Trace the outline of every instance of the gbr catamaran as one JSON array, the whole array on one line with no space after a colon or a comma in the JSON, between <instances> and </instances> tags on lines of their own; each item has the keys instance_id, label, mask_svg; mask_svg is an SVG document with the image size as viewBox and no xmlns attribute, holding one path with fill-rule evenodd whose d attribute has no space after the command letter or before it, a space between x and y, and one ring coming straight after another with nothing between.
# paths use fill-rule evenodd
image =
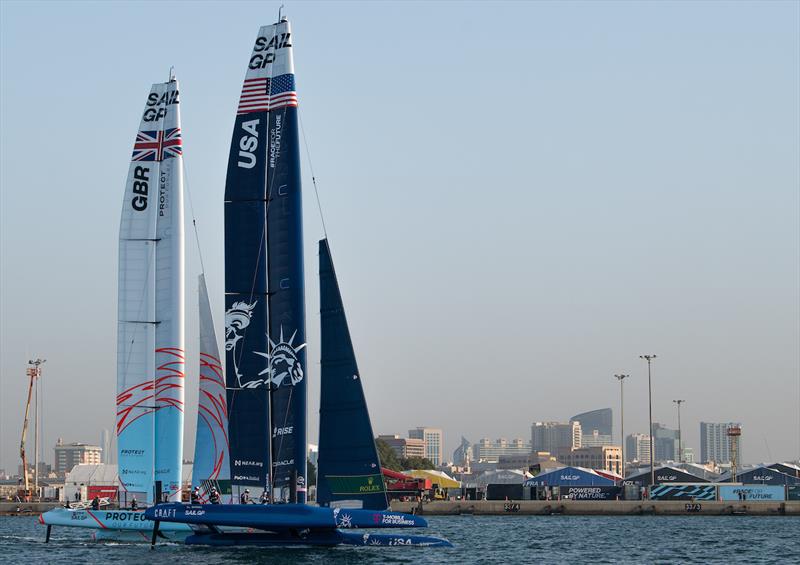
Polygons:
<instances>
[{"instance_id":1,"label":"gbr catamaran","mask_svg":"<svg viewBox=\"0 0 800 565\"><path fill-rule=\"evenodd\" d=\"M134 505L142 508L164 500L181 501L181 476L184 422L184 251L183 162L178 81L172 75L169 81L151 86L134 143L123 202L119 236L117 390L117 437L120 510L103 510L58 508L42 514L39 521L48 526L47 539L53 525L91 528L96 538L149 539L154 523L146 519L143 510L123 510ZM198 421L193 482L205 489L215 486L224 492L229 476L226 399L205 280L199 276L200 346ZM191 530L180 523L161 528L161 536L171 539L185 537Z\"/></svg>"}]
</instances>

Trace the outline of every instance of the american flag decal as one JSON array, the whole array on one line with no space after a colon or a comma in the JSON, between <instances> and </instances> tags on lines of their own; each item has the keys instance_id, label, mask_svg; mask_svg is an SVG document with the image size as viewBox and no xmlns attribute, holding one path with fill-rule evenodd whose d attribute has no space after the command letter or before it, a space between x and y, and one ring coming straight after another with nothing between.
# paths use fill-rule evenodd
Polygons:
<instances>
[{"instance_id":1,"label":"american flag decal","mask_svg":"<svg viewBox=\"0 0 800 565\"><path fill-rule=\"evenodd\" d=\"M182 142L180 128L169 128L165 130L155 131L140 131L137 135L132 155L132 161L161 161L167 158L171 158L182 155Z\"/></svg>"},{"instance_id":2,"label":"american flag decal","mask_svg":"<svg viewBox=\"0 0 800 565\"><path fill-rule=\"evenodd\" d=\"M287 107L297 107L298 103L293 73L271 78L263 78L245 79L238 108L237 116L254 112L269 111Z\"/></svg>"}]
</instances>

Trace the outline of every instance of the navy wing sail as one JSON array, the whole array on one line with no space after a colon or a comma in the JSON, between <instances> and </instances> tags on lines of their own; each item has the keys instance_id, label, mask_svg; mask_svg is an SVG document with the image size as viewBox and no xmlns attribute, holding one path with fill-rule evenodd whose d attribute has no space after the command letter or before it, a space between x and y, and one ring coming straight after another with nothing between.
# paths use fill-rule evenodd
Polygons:
<instances>
[{"instance_id":1,"label":"navy wing sail","mask_svg":"<svg viewBox=\"0 0 800 565\"><path fill-rule=\"evenodd\" d=\"M267 487L269 476L270 447L269 434L269 392L265 376L268 352L268 320L266 209L267 205L266 172L268 124L268 112L258 95L258 88L267 81L267 69L248 68L230 147L225 193L225 329L226 381L229 422L231 477L235 497L243 487ZM268 27L260 30L254 49L257 53L264 36L272 29Z\"/></svg>"}]
</instances>

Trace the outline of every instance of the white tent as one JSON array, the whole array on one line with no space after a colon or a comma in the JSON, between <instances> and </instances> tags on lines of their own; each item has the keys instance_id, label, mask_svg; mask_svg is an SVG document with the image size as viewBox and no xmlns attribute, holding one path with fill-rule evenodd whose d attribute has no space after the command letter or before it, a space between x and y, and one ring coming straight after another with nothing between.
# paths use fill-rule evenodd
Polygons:
<instances>
[{"instance_id":1,"label":"white tent","mask_svg":"<svg viewBox=\"0 0 800 565\"><path fill-rule=\"evenodd\" d=\"M80 492L82 500L87 500L88 486L118 486L118 464L78 464L66 475L64 488L61 492L60 499L63 503L67 498L71 501L75 500L75 493ZM192 474L192 463L182 465L182 481L185 488L189 488Z\"/></svg>"},{"instance_id":2,"label":"white tent","mask_svg":"<svg viewBox=\"0 0 800 565\"><path fill-rule=\"evenodd\" d=\"M477 477L476 481L479 486L485 486L489 484L523 484L527 479L533 476L529 473L513 469L515 470L505 470L487 471Z\"/></svg>"},{"instance_id":3,"label":"white tent","mask_svg":"<svg viewBox=\"0 0 800 565\"><path fill-rule=\"evenodd\" d=\"M64 488L61 493L60 499L62 502L68 500L75 500L75 493L80 492L82 501L87 499L87 491L89 486L118 486L117 472L118 468L116 464L78 464L69 472L66 475Z\"/></svg>"}]
</instances>

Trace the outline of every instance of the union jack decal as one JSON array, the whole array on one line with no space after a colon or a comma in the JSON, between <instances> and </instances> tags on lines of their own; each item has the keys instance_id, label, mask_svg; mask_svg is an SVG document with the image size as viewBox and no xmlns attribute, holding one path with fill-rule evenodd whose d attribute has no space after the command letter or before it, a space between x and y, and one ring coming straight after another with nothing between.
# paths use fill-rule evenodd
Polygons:
<instances>
[{"instance_id":1,"label":"union jack decal","mask_svg":"<svg viewBox=\"0 0 800 565\"><path fill-rule=\"evenodd\" d=\"M132 161L162 161L163 159L176 157L182 155L182 142L180 128L168 128L170 129L155 131L140 131L137 135L132 155Z\"/></svg>"}]
</instances>

